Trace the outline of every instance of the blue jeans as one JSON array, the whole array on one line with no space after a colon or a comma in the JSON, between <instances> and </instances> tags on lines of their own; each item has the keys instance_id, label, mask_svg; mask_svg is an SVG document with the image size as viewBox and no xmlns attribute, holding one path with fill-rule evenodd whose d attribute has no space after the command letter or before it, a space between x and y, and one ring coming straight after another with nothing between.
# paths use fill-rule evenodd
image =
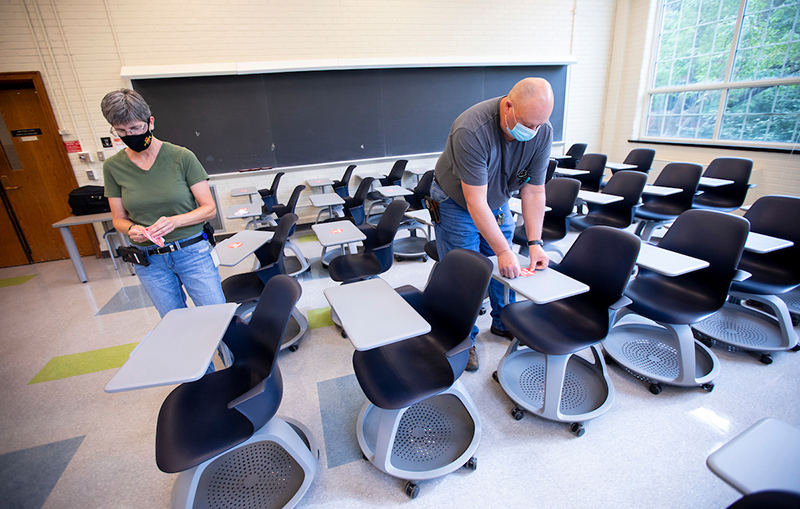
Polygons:
<instances>
[{"instance_id":1,"label":"blue jeans","mask_svg":"<svg viewBox=\"0 0 800 509\"><path fill-rule=\"evenodd\" d=\"M467 209L463 208L447 196L441 188L434 182L431 187L431 197L439 203L440 222L434 224L436 237L437 249L440 259L450 250L458 248L463 248L482 253L487 257L495 255L494 251L480 234ZM492 278L488 290L491 306L492 325L496 328L502 330L507 330L500 318L500 312L503 306L504 296L504 286ZM503 219L500 228L510 246L515 228L515 224L507 203L501 207L492 211L496 218L503 214ZM478 326L474 326L470 336L474 340L479 331ZM515 292L511 291L508 303L515 302Z\"/></svg>"},{"instance_id":2,"label":"blue jeans","mask_svg":"<svg viewBox=\"0 0 800 509\"><path fill-rule=\"evenodd\" d=\"M187 307L185 289L196 306L226 303L222 289L220 276L211 256L211 245L205 240L196 243L173 252L161 255L153 254L147 256L150 263L148 267L136 265L136 271L140 281L153 302L161 317L171 310Z\"/></svg>"}]
</instances>

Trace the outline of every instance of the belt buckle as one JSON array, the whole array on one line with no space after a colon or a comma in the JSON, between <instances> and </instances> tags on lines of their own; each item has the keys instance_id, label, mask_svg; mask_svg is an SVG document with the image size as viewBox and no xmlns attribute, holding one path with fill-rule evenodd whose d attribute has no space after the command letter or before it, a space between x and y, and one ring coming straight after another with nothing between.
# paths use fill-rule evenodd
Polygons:
<instances>
[{"instance_id":1,"label":"belt buckle","mask_svg":"<svg viewBox=\"0 0 800 509\"><path fill-rule=\"evenodd\" d=\"M170 244L168 247L170 253L174 252L179 249L177 241L176 243Z\"/></svg>"}]
</instances>

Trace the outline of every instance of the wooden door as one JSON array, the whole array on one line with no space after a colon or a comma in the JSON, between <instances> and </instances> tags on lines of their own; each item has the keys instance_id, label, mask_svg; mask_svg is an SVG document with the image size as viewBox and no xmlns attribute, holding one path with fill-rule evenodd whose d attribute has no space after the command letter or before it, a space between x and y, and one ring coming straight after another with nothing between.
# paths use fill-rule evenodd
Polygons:
<instances>
[{"instance_id":1,"label":"wooden door","mask_svg":"<svg viewBox=\"0 0 800 509\"><path fill-rule=\"evenodd\" d=\"M68 193L78 185L61 138L39 73L0 73L0 109L7 133L11 136L14 157L5 158L8 164L0 164L0 178L10 206L30 249L30 257L33 262L47 261L67 258L68 254L60 233L52 224L69 216L71 212L68 202ZM81 255L100 254L97 238L90 225L71 228Z\"/></svg>"}]
</instances>

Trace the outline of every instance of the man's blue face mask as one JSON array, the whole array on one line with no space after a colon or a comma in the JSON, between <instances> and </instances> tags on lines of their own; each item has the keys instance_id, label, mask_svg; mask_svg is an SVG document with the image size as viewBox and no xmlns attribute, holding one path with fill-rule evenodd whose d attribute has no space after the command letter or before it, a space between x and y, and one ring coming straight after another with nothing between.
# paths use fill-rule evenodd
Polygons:
<instances>
[{"instance_id":1,"label":"man's blue face mask","mask_svg":"<svg viewBox=\"0 0 800 509\"><path fill-rule=\"evenodd\" d=\"M517 141L524 142L528 141L534 138L538 132L538 131L541 126L537 126L534 130L527 127L516 121L515 115L514 114L515 125L513 129L509 129L509 132ZM507 113L506 114L506 124L508 127L508 122ZM512 111L514 107L512 103Z\"/></svg>"}]
</instances>

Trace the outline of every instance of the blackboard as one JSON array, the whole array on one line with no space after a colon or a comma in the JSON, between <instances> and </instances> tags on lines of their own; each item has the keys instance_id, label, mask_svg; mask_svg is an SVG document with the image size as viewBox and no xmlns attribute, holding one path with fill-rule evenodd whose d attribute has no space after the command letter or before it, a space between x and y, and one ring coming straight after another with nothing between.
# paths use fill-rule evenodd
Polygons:
<instances>
[{"instance_id":1,"label":"blackboard","mask_svg":"<svg viewBox=\"0 0 800 509\"><path fill-rule=\"evenodd\" d=\"M500 66L400 68L388 69L316 71L132 80L133 86L148 102L156 119L154 133L158 138L192 149L210 174L228 173L250 168L281 167L440 152L444 147L451 124L465 109L483 100L504 95L522 78L532 76L547 78L554 88L555 104L551 120L554 130L554 142L562 141L567 74L567 65L542 66Z\"/></svg>"}]
</instances>

